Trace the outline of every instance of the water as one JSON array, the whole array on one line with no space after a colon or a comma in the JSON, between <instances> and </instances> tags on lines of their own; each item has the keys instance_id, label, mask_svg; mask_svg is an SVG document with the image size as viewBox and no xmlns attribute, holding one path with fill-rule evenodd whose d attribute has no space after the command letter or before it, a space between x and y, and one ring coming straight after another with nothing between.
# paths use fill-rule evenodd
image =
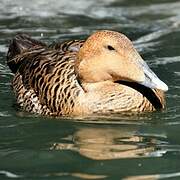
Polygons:
<instances>
[{"instance_id":1,"label":"water","mask_svg":"<svg viewBox=\"0 0 180 180\"><path fill-rule=\"evenodd\" d=\"M89 1L79 0L74 1L56 0L33 0L29 1L19 0L0 0L0 179L9 179L13 178L26 179L122 179L130 180L141 179L180 179L180 141L179 137L180 121L180 15L180 2L176 0L93 0ZM35 38L48 42L78 38L85 38L94 31L99 29L109 29L119 31L124 33L131 39L142 56L161 79L169 85L169 90L167 93L167 108L165 111L138 115L117 115L106 117L88 117L84 123L83 119L63 118L56 119L33 115L19 111L16 106L14 97L11 90L10 83L12 75L5 63L7 48L10 39L16 34L20 32L28 33Z\"/></svg>"}]
</instances>

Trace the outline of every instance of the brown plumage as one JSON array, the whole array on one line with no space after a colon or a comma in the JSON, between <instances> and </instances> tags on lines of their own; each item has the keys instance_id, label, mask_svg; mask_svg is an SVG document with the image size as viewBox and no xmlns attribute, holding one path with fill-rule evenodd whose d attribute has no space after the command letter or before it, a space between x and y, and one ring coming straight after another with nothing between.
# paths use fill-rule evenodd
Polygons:
<instances>
[{"instance_id":1,"label":"brown plumage","mask_svg":"<svg viewBox=\"0 0 180 180\"><path fill-rule=\"evenodd\" d=\"M157 77L148 67L134 48L130 40L122 34L111 31L99 31L90 36L86 41L80 40L74 40L62 43L54 44L48 46L41 42L32 39L26 35L17 35L11 42L7 56L7 62L14 75L12 84L19 106L26 111L46 115L79 115L97 113L118 113L124 111L134 111L136 112L151 111L164 108L165 104L164 94L162 90L167 90L167 86L161 81Z\"/></svg>"}]
</instances>

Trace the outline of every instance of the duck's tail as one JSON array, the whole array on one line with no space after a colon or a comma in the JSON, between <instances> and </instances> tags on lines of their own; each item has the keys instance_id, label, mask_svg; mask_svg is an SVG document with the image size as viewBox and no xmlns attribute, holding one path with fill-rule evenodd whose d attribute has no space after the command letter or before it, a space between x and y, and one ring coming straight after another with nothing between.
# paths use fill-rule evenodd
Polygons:
<instances>
[{"instance_id":1,"label":"duck's tail","mask_svg":"<svg viewBox=\"0 0 180 180\"><path fill-rule=\"evenodd\" d=\"M15 57L26 51L31 48L35 47L36 46L45 47L46 45L46 44L31 38L31 37L26 34L18 34L11 40L8 51L7 56L7 63L9 67L13 73L17 73L16 72L19 66L19 63Z\"/></svg>"}]
</instances>

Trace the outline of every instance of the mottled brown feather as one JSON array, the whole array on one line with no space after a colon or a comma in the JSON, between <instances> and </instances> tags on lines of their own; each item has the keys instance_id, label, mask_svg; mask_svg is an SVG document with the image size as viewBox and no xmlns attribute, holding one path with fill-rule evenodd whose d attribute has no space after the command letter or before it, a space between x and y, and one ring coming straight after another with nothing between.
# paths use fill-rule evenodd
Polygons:
<instances>
[{"instance_id":1,"label":"mottled brown feather","mask_svg":"<svg viewBox=\"0 0 180 180\"><path fill-rule=\"evenodd\" d=\"M75 40L62 43L53 44L47 47L44 43L40 43L32 39L33 43L26 48L21 48L24 50L14 53L13 44L10 45L10 47L7 60L10 67L15 74L12 83L13 89L16 96L17 102L23 110L44 115L74 115L98 113L116 113L124 111L134 111L138 112L147 111L152 111L157 109L161 109L165 107L164 93L159 90L154 90L129 82L118 81L114 82L107 81L98 83L87 83L78 78L77 67L79 64L78 52L81 47L86 48L87 47L83 47L84 41L82 40ZM88 47L88 53L84 56L89 56L90 50L95 47ZM122 48L128 49L129 45L123 44ZM21 40L26 39L23 35ZM32 40L28 36L28 41ZM22 37L18 38L18 40ZM131 51L130 47L129 51Z\"/></svg>"}]
</instances>

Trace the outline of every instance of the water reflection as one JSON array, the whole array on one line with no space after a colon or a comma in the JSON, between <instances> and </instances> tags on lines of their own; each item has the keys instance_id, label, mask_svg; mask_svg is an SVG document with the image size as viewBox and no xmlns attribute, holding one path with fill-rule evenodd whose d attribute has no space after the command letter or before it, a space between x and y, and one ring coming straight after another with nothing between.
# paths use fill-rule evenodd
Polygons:
<instances>
[{"instance_id":1,"label":"water reflection","mask_svg":"<svg viewBox=\"0 0 180 180\"><path fill-rule=\"evenodd\" d=\"M111 127L105 128L80 128L70 137L64 139L72 139L73 143L63 143L57 142L52 145L51 149L62 150L71 150L79 152L82 155L91 159L98 160L118 159L123 158L135 158L140 157L159 156L159 151L156 146L157 139L154 137L148 137L148 138L138 135L137 131L139 130L136 127L132 128L122 126L117 128L109 128Z\"/></svg>"}]
</instances>

